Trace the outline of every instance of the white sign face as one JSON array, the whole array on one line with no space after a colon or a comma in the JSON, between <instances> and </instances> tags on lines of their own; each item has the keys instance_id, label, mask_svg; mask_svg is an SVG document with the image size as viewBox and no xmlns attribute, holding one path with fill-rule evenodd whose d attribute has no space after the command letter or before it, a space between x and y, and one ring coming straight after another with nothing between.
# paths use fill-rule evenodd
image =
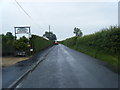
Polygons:
<instances>
[{"instance_id":1,"label":"white sign face","mask_svg":"<svg viewBox=\"0 0 120 90\"><path fill-rule=\"evenodd\" d=\"M19 27L21 28L16 29L16 33L18 34L27 33L28 35L29 31L28 29L24 27Z\"/></svg>"},{"instance_id":2,"label":"white sign face","mask_svg":"<svg viewBox=\"0 0 120 90\"><path fill-rule=\"evenodd\" d=\"M33 50L34 49L30 49L31 53Z\"/></svg>"}]
</instances>

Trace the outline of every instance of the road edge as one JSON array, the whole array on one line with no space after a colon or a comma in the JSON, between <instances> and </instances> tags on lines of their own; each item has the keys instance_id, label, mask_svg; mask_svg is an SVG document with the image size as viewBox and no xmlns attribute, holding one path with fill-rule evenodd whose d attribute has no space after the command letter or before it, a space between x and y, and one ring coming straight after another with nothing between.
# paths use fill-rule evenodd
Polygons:
<instances>
[{"instance_id":1,"label":"road edge","mask_svg":"<svg viewBox=\"0 0 120 90\"><path fill-rule=\"evenodd\" d=\"M44 60L45 60L46 56L52 51L53 48L54 50L54 46L49 49L51 50L47 50L49 51L44 55L32 66L31 67L30 69L29 69L24 73L15 81L11 84L10 84L6 90L8 90L12 88L16 88L19 83L31 72L34 71L35 68Z\"/></svg>"}]
</instances>

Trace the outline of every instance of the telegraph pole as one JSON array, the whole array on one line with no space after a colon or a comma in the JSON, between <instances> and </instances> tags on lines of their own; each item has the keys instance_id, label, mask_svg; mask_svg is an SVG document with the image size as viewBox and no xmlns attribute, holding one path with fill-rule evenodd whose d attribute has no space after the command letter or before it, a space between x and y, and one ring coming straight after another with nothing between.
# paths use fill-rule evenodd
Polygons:
<instances>
[{"instance_id":1,"label":"telegraph pole","mask_svg":"<svg viewBox=\"0 0 120 90\"><path fill-rule=\"evenodd\" d=\"M50 24L49 26L49 40L50 38Z\"/></svg>"},{"instance_id":2,"label":"telegraph pole","mask_svg":"<svg viewBox=\"0 0 120 90\"><path fill-rule=\"evenodd\" d=\"M49 33L50 31L50 24L49 26Z\"/></svg>"}]
</instances>

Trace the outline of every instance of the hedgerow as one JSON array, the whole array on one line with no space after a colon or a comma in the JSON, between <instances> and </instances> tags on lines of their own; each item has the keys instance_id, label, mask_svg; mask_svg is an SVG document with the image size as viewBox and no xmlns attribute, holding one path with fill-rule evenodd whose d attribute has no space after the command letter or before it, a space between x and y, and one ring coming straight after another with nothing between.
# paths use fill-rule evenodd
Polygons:
<instances>
[{"instance_id":1,"label":"hedgerow","mask_svg":"<svg viewBox=\"0 0 120 90\"><path fill-rule=\"evenodd\" d=\"M30 38L31 48L33 48L34 52L35 53L40 51L44 49L53 45L53 42L42 37L36 35L32 35L31 40Z\"/></svg>"},{"instance_id":2,"label":"hedgerow","mask_svg":"<svg viewBox=\"0 0 120 90\"><path fill-rule=\"evenodd\" d=\"M101 56L97 54L100 54L104 54L115 57L116 59L114 60L119 60L120 54L120 28L119 28L115 26L112 27L112 26L109 28L103 29L95 33L88 35L86 35L82 37L74 37L67 39L61 42L65 45L74 49L78 50L82 52L84 52L88 54L97 58L97 55L99 56L100 59L105 57L100 57ZM116 63L117 65L117 61L115 61ZM108 58L111 59L113 58Z\"/></svg>"}]
</instances>

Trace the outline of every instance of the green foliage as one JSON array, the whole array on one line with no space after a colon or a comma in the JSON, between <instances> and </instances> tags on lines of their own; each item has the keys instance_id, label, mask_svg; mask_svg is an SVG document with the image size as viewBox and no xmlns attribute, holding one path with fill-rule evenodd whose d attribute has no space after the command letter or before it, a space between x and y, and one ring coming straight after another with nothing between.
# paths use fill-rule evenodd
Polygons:
<instances>
[{"instance_id":1,"label":"green foliage","mask_svg":"<svg viewBox=\"0 0 120 90\"><path fill-rule=\"evenodd\" d=\"M9 40L14 40L14 37L11 32L7 32L6 35L6 39Z\"/></svg>"},{"instance_id":2,"label":"green foliage","mask_svg":"<svg viewBox=\"0 0 120 90\"><path fill-rule=\"evenodd\" d=\"M50 40L54 40L52 41L57 40L56 35L51 32L47 32L46 30L45 34L42 35Z\"/></svg>"},{"instance_id":3,"label":"green foliage","mask_svg":"<svg viewBox=\"0 0 120 90\"><path fill-rule=\"evenodd\" d=\"M0 39L2 39L2 55L14 55L15 52L16 54L15 50L16 51L20 52L18 51L24 51L28 54L31 52L29 52L31 47L32 48L34 49L34 53L37 52L38 52L48 47L53 45L53 41L47 40L41 37L34 35L32 35L32 38L30 40L28 39L24 36L19 39L15 40L13 39L15 38L12 34L11 32L7 32L6 35L2 34L0 35Z\"/></svg>"},{"instance_id":4,"label":"green foliage","mask_svg":"<svg viewBox=\"0 0 120 90\"><path fill-rule=\"evenodd\" d=\"M9 54L13 54L14 49L13 45L14 39L14 37L11 32L7 32L6 35L2 34L1 36L2 40L2 54L5 55Z\"/></svg>"},{"instance_id":5,"label":"green foliage","mask_svg":"<svg viewBox=\"0 0 120 90\"><path fill-rule=\"evenodd\" d=\"M44 49L53 45L53 42L49 40L47 40L42 37L36 35L32 35L31 39L30 39L32 47L34 50L34 52L38 52Z\"/></svg>"},{"instance_id":6,"label":"green foliage","mask_svg":"<svg viewBox=\"0 0 120 90\"><path fill-rule=\"evenodd\" d=\"M90 47L94 49L94 48L98 50L98 51L101 50L105 50L103 51L112 55L118 55L118 54L120 51L120 46L119 48L120 44L120 28L112 27L108 28L110 29L103 29L103 30L90 35L87 35L83 37L77 39L77 45L81 44L82 45L86 45L84 46Z\"/></svg>"},{"instance_id":7,"label":"green foliage","mask_svg":"<svg viewBox=\"0 0 120 90\"><path fill-rule=\"evenodd\" d=\"M15 49L15 50L20 51L25 51L30 48L28 48L29 42L29 40L24 36L19 39L14 41L13 45Z\"/></svg>"},{"instance_id":8,"label":"green foliage","mask_svg":"<svg viewBox=\"0 0 120 90\"><path fill-rule=\"evenodd\" d=\"M61 42L62 43L68 46L72 46L71 47L76 45L76 43L77 37L75 36L76 37L72 37Z\"/></svg>"},{"instance_id":9,"label":"green foliage","mask_svg":"<svg viewBox=\"0 0 120 90\"><path fill-rule=\"evenodd\" d=\"M96 58L98 58L108 62L112 64L114 63L114 65L117 65L118 63L119 58L120 60L119 56L120 58L120 28L116 27L109 27L111 28L104 29L100 31L93 34L87 35L82 37L78 37L77 39L74 37L67 39L62 42L63 44L68 46L72 48L80 51L90 55ZM109 58L109 57L113 57L114 58Z\"/></svg>"},{"instance_id":10,"label":"green foliage","mask_svg":"<svg viewBox=\"0 0 120 90\"><path fill-rule=\"evenodd\" d=\"M81 37L83 35L82 31L78 28L75 27L74 30L73 34L74 33L75 33L77 37Z\"/></svg>"}]
</instances>

